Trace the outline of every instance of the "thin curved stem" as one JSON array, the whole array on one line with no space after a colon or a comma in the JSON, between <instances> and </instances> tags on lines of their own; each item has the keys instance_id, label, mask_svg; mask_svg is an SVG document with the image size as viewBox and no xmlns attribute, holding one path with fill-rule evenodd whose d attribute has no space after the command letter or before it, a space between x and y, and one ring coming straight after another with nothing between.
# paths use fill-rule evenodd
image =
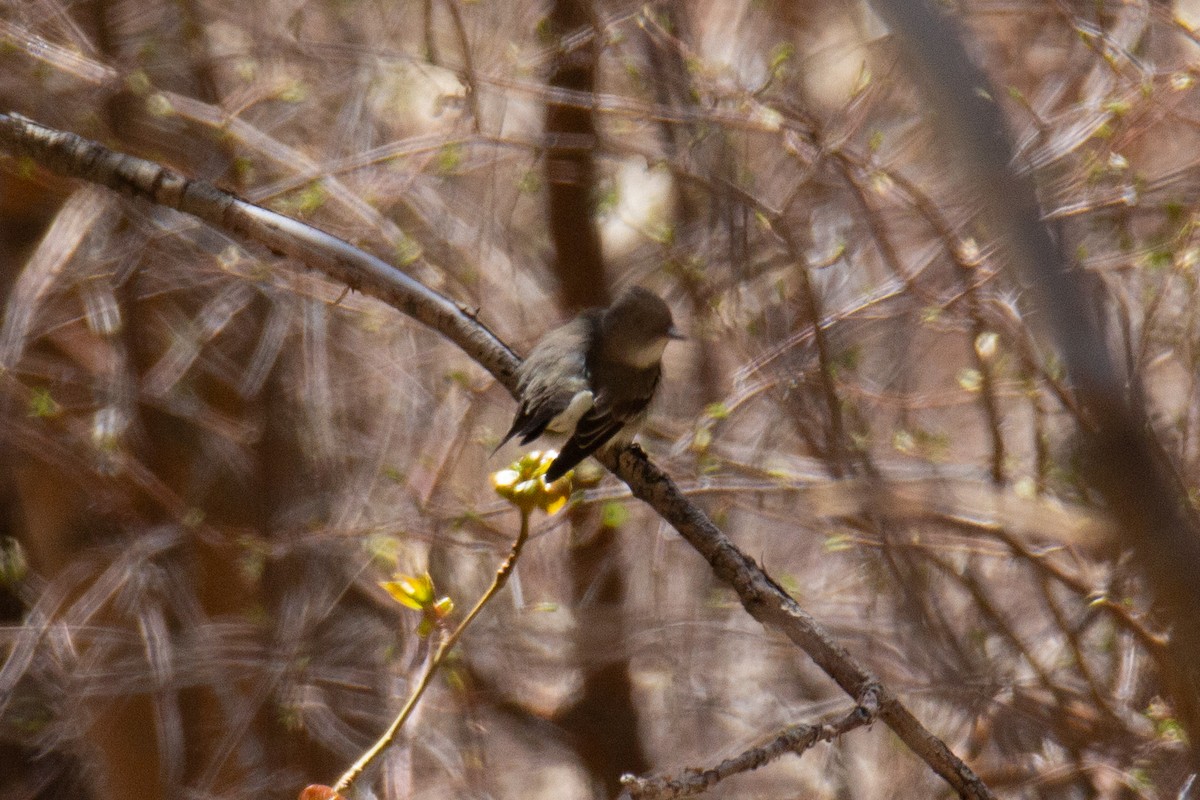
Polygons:
<instances>
[{"instance_id":1,"label":"thin curved stem","mask_svg":"<svg viewBox=\"0 0 1200 800\"><path fill-rule=\"evenodd\" d=\"M530 510L522 509L520 530L506 559L498 569L491 585L457 627L443 640L430 660L417 685L401 710L385 732L338 780L332 789L340 795L347 791L353 783L378 756L392 744L448 655L470 624L507 582L529 534Z\"/></svg>"}]
</instances>

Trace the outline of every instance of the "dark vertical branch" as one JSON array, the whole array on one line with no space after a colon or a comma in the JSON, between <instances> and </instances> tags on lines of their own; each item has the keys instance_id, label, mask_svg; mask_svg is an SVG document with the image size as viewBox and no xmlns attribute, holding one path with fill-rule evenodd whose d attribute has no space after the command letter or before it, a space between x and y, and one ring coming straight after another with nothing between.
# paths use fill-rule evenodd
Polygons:
<instances>
[{"instance_id":1,"label":"dark vertical branch","mask_svg":"<svg viewBox=\"0 0 1200 800\"><path fill-rule=\"evenodd\" d=\"M470 42L458 4L459 0L446 0L446 6L449 12L462 55L462 64L461 73L466 89L468 106L471 113L473 129L477 134L481 131L482 119L478 94L478 84Z\"/></svg>"},{"instance_id":2,"label":"dark vertical branch","mask_svg":"<svg viewBox=\"0 0 1200 800\"><path fill-rule=\"evenodd\" d=\"M546 118L549 225L555 251L553 264L562 305L571 310L608 303L609 296L599 232L595 224L596 174L594 155L597 143L594 109L551 101ZM641 747L627 657L618 657L600 662L581 655L584 680L576 700L557 720L569 731L579 757L595 781L602 784L608 797L617 794L622 773L646 771L648 763ZM601 526L594 508L575 512L571 523L576 544L569 553L574 603L582 615L606 619L607 625L581 625L576 632L574 646L580 654L624 650L626 585L620 565L620 547L615 530ZM567 44L574 34L596 32L588 0L556 0L549 17L551 34L562 44L548 81L552 88L589 93L594 92L600 45L597 35L584 36L584 44Z\"/></svg>"},{"instance_id":3,"label":"dark vertical branch","mask_svg":"<svg viewBox=\"0 0 1200 800\"><path fill-rule=\"evenodd\" d=\"M1194 577L1200 566L1200 527L1173 466L1151 430L1143 408L1128 399L1094 315L1081 274L1069 266L1042 219L1032 183L1009 167L1015 153L1004 118L984 75L969 59L951 22L926 2L894 2L875 0L874 7L905 43L907 54L920 70L926 90L935 101L951 135L965 155L975 182L1011 259L1037 286L1037 301L1053 329L1075 393L1084 411L1083 435L1090 481L1104 496L1128 544L1135 551L1159 603L1171 623L1171 666L1166 677L1178 716L1188 733L1194 766L1200 766L1200 619L1194 611L1200 604L1200 590Z\"/></svg>"},{"instance_id":4,"label":"dark vertical branch","mask_svg":"<svg viewBox=\"0 0 1200 800\"><path fill-rule=\"evenodd\" d=\"M807 263L802 260L798 266L798 275L800 279L802 300L806 314L810 319L817 351L819 380L830 425L827 440L827 459L832 477L846 477L852 469L845 450L848 438L842 412L842 400L837 387L832 354L828 336L821 323L823 315L819 296L812 282ZM789 240L789 247L793 249L793 255L799 259L803 256Z\"/></svg>"},{"instance_id":5,"label":"dark vertical branch","mask_svg":"<svg viewBox=\"0 0 1200 800\"><path fill-rule=\"evenodd\" d=\"M546 115L548 210L549 228L555 251L553 269L559 281L560 295L565 306L574 310L607 303L608 293L599 234L594 221L596 172L593 156L597 141L594 109L553 101L548 103ZM585 44L573 45L567 42L569 35L592 28L590 10L586 0L557 0L548 19L551 33L562 44L547 82L551 88L590 93L594 91L600 44L595 36L587 36Z\"/></svg>"},{"instance_id":6,"label":"dark vertical branch","mask_svg":"<svg viewBox=\"0 0 1200 800\"><path fill-rule=\"evenodd\" d=\"M583 653L617 652L622 655L606 658L580 658L587 676L577 699L557 720L570 733L576 750L591 775L603 782L606 796L615 796L620 788L619 779L622 774L646 772L650 766L639 736L637 712L633 701L628 659L625 655L627 635L624 628L625 617L626 583L622 570L618 528L597 525L596 513L583 513L574 521L576 537L584 530L600 527L593 534L574 543L570 555L572 597L580 615L591 622L579 626L575 646Z\"/></svg>"}]
</instances>

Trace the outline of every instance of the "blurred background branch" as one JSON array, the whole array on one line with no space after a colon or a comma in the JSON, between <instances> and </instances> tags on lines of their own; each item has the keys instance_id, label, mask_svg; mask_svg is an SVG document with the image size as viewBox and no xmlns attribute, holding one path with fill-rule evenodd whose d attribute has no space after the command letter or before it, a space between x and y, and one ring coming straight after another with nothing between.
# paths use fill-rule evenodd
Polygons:
<instances>
[{"instance_id":1,"label":"blurred background branch","mask_svg":"<svg viewBox=\"0 0 1200 800\"><path fill-rule=\"evenodd\" d=\"M1097 322L1107 298L1089 292L1080 270L1071 266L1043 220L1032 180L1020 168L1006 122L987 78L969 59L954 24L930 3L878 0L875 7L904 41L907 57L917 68L949 136L962 151L1005 256L1030 281L1033 303L1054 335L1074 394L1082 405L1085 475L1104 497L1125 545L1137 554L1172 632L1168 641L1171 657L1160 662L1176 709L1192 743L1200 743L1200 616L1195 613L1200 606L1200 521L1177 469L1154 431L1143 407L1147 397L1138 383L1119 375ZM1192 768L1200 770L1200 747L1192 746Z\"/></svg>"}]
</instances>

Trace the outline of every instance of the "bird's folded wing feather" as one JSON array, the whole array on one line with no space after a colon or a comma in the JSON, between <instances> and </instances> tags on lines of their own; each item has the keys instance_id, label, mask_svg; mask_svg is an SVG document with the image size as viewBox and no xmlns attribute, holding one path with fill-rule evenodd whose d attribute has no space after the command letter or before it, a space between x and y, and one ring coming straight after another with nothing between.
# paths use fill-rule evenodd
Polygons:
<instances>
[{"instance_id":1,"label":"bird's folded wing feather","mask_svg":"<svg viewBox=\"0 0 1200 800\"><path fill-rule=\"evenodd\" d=\"M649 404L658 381L657 369L648 382L644 396L627 399L617 404L610 404L603 395L598 398L592 408L580 418L571 437L562 448L545 476L546 481L553 481L575 467L585 458L600 448L616 435L629 423L645 411Z\"/></svg>"},{"instance_id":2,"label":"bird's folded wing feather","mask_svg":"<svg viewBox=\"0 0 1200 800\"><path fill-rule=\"evenodd\" d=\"M592 322L585 318L578 318L552 333L555 346L551 348L537 347L517 370L518 392L522 402L513 424L501 442L500 446L519 434L521 444L527 444L541 435L552 422L575 402L578 409L582 400L578 395L588 390L588 375L585 355Z\"/></svg>"},{"instance_id":3,"label":"bird's folded wing feather","mask_svg":"<svg viewBox=\"0 0 1200 800\"><path fill-rule=\"evenodd\" d=\"M568 472L618 433L625 424L625 420L615 419L608 411L594 408L580 419L573 434L560 451L557 457L545 475L547 481L552 482Z\"/></svg>"}]
</instances>

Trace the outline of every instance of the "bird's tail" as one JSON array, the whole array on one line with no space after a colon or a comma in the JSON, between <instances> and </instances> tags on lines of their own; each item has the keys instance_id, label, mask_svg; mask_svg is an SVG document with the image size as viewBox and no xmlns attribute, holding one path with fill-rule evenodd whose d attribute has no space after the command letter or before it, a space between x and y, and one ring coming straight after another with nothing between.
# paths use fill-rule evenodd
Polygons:
<instances>
[{"instance_id":1,"label":"bird's tail","mask_svg":"<svg viewBox=\"0 0 1200 800\"><path fill-rule=\"evenodd\" d=\"M508 432L491 452L488 458L494 457L499 450L513 438L517 431L515 428L509 430Z\"/></svg>"},{"instance_id":2,"label":"bird's tail","mask_svg":"<svg viewBox=\"0 0 1200 800\"><path fill-rule=\"evenodd\" d=\"M590 454L579 448L572 448L569 441L548 469L544 476L545 483L551 483L560 478L579 464L579 463Z\"/></svg>"}]
</instances>

